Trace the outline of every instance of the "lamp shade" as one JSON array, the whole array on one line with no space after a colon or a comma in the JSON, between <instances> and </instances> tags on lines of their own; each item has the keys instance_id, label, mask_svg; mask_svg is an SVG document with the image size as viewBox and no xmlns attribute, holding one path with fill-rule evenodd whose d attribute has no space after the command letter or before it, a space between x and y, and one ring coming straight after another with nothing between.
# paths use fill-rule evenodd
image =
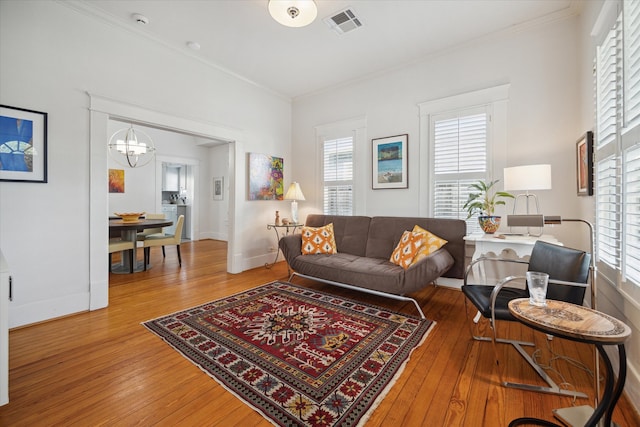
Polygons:
<instances>
[{"instance_id":1,"label":"lamp shade","mask_svg":"<svg viewBox=\"0 0 640 427\"><path fill-rule=\"evenodd\" d=\"M285 196L286 201L287 200L305 200L304 194L303 194L299 185L297 182L292 182L289 187Z\"/></svg>"},{"instance_id":2,"label":"lamp shade","mask_svg":"<svg viewBox=\"0 0 640 427\"><path fill-rule=\"evenodd\" d=\"M269 13L276 21L283 25L290 27L302 27L308 25L314 21L317 15L317 7L314 0L270 0L268 6Z\"/></svg>"},{"instance_id":3,"label":"lamp shade","mask_svg":"<svg viewBox=\"0 0 640 427\"><path fill-rule=\"evenodd\" d=\"M504 189L511 191L548 190L552 189L551 180L551 165L547 164L540 164L536 165L529 165L504 168Z\"/></svg>"}]
</instances>

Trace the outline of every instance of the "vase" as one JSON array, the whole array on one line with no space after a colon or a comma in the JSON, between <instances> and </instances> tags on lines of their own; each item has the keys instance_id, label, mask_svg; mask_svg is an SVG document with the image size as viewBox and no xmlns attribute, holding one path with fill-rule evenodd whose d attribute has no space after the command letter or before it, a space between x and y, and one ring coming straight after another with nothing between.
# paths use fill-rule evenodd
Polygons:
<instances>
[{"instance_id":1,"label":"vase","mask_svg":"<svg viewBox=\"0 0 640 427\"><path fill-rule=\"evenodd\" d=\"M498 229L500 225L501 217L499 216L479 216L478 219L479 224L483 231L487 234L491 234L495 233Z\"/></svg>"}]
</instances>

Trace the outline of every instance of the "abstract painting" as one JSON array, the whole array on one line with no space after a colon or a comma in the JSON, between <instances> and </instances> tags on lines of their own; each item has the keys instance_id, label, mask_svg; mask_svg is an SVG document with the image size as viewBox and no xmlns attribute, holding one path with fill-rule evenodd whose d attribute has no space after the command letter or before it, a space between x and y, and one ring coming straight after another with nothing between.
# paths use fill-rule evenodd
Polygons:
<instances>
[{"instance_id":1,"label":"abstract painting","mask_svg":"<svg viewBox=\"0 0 640 427\"><path fill-rule=\"evenodd\" d=\"M249 200L283 200L284 193L283 174L283 158L263 154L249 153L249 187L248 196Z\"/></svg>"},{"instance_id":2,"label":"abstract painting","mask_svg":"<svg viewBox=\"0 0 640 427\"><path fill-rule=\"evenodd\" d=\"M109 193L125 193L124 188L125 184L124 177L124 169L109 169L109 175L108 179L109 187Z\"/></svg>"}]
</instances>

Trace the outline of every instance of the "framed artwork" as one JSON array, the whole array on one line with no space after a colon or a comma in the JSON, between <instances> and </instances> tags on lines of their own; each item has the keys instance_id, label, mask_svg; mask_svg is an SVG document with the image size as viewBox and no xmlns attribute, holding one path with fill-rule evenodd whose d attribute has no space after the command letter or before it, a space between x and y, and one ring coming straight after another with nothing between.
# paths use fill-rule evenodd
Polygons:
<instances>
[{"instance_id":1,"label":"framed artwork","mask_svg":"<svg viewBox=\"0 0 640 427\"><path fill-rule=\"evenodd\" d=\"M214 177L213 180L213 200L223 200L223 177Z\"/></svg>"},{"instance_id":2,"label":"framed artwork","mask_svg":"<svg viewBox=\"0 0 640 427\"><path fill-rule=\"evenodd\" d=\"M407 157L408 134L403 134L384 138L372 139L372 184L373 189L387 189L408 188L408 170Z\"/></svg>"},{"instance_id":3,"label":"framed artwork","mask_svg":"<svg viewBox=\"0 0 640 427\"><path fill-rule=\"evenodd\" d=\"M588 131L577 141L576 146L577 176L577 192L578 196L593 196L593 132Z\"/></svg>"},{"instance_id":4,"label":"framed artwork","mask_svg":"<svg viewBox=\"0 0 640 427\"><path fill-rule=\"evenodd\" d=\"M109 169L109 175L108 179L109 185L109 193L124 193L125 184L124 175L125 172L124 169Z\"/></svg>"},{"instance_id":5,"label":"framed artwork","mask_svg":"<svg viewBox=\"0 0 640 427\"><path fill-rule=\"evenodd\" d=\"M0 181L9 181L47 183L47 113L7 106L0 104Z\"/></svg>"},{"instance_id":6,"label":"framed artwork","mask_svg":"<svg viewBox=\"0 0 640 427\"><path fill-rule=\"evenodd\" d=\"M249 153L249 189L248 196L249 200L283 200L284 196L283 171L283 158L263 154Z\"/></svg>"}]
</instances>

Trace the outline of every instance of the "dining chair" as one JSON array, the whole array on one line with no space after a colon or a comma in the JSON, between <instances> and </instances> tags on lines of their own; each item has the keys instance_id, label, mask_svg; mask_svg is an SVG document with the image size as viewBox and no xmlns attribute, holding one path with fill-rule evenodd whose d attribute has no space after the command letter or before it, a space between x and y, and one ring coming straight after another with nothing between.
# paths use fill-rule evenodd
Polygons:
<instances>
[{"instance_id":1,"label":"dining chair","mask_svg":"<svg viewBox=\"0 0 640 427\"><path fill-rule=\"evenodd\" d=\"M163 227L157 227L155 228L147 228L142 231L137 233L137 241L142 241L148 236L154 234L163 233ZM148 213L144 215L146 219L165 219L165 214L161 213Z\"/></svg>"},{"instance_id":2,"label":"dining chair","mask_svg":"<svg viewBox=\"0 0 640 427\"><path fill-rule=\"evenodd\" d=\"M112 270L112 253L115 252L126 251L129 258L130 273L133 273L134 268L134 264L133 249L136 242L129 241L118 238L109 239L109 272L113 271Z\"/></svg>"},{"instance_id":3,"label":"dining chair","mask_svg":"<svg viewBox=\"0 0 640 427\"><path fill-rule=\"evenodd\" d=\"M521 389L566 395L584 397L584 394L560 388L521 346L534 346L534 343L497 337L496 320L517 321L508 308L509 301L518 298L529 298L525 276L510 276L498 282L495 286L473 284L469 284L469 274L477 264L487 262L528 264L527 270L547 273L549 277L547 292L547 298L582 305L587 287L591 255L583 251L553 244L539 240L535 243L528 261L524 260L481 257L468 266L464 279L464 283L461 290L465 296L465 310L468 317L467 301L471 302L482 316L489 319L489 325L492 332L489 337L476 335L471 324L473 339L483 341L491 341L495 354L495 359L502 385ZM503 367L500 362L496 343L511 344L543 379L548 383L549 387L503 381ZM515 283L524 284L524 288L513 287ZM478 324L479 314L473 321Z\"/></svg>"},{"instance_id":4,"label":"dining chair","mask_svg":"<svg viewBox=\"0 0 640 427\"><path fill-rule=\"evenodd\" d=\"M142 242L144 249L144 270L146 270L150 257L150 248L156 246L162 246L163 259L165 256L165 246L171 245L175 245L177 249L177 253L180 267L181 267L181 254L180 249L182 230L184 223L184 215L180 215L177 221L174 234L168 234L160 233L148 235Z\"/></svg>"}]
</instances>

